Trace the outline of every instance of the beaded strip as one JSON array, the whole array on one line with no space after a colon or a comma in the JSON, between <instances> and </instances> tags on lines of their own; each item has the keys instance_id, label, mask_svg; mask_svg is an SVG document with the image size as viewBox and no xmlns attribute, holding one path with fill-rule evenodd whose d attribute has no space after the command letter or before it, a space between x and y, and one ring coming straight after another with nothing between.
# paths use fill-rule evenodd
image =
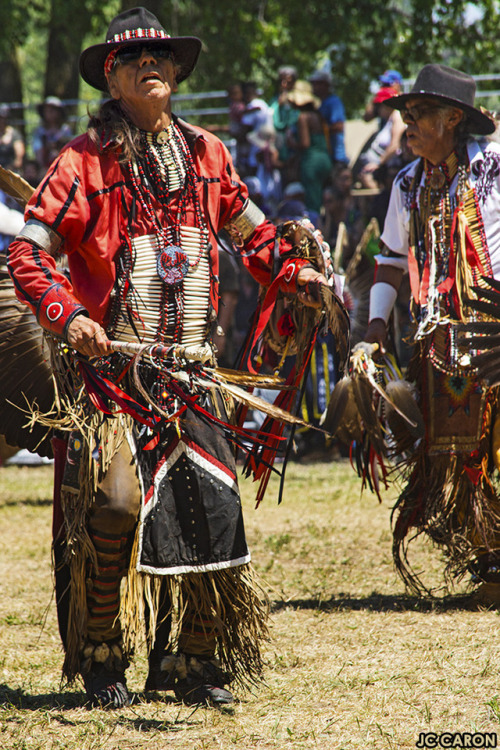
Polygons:
<instances>
[{"instance_id":1,"label":"beaded strip","mask_svg":"<svg viewBox=\"0 0 500 750\"><path fill-rule=\"evenodd\" d=\"M125 42L131 39L168 39L172 37L164 31L156 29L153 27L148 28L138 28L115 34L114 36L107 40L107 43Z\"/></svg>"}]
</instances>

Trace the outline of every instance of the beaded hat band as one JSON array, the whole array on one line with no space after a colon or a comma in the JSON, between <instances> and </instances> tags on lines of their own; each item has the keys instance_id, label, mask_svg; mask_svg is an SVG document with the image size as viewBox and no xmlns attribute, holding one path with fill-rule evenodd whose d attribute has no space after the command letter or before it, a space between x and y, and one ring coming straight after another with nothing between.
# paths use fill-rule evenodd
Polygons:
<instances>
[{"instance_id":1,"label":"beaded hat band","mask_svg":"<svg viewBox=\"0 0 500 750\"><path fill-rule=\"evenodd\" d=\"M80 58L80 72L83 79L93 87L102 91L108 91L105 69L105 64L110 65L110 53L117 50L124 45L142 44L146 38L152 44L158 43L163 45L167 39L179 71L177 78L178 83L186 79L194 69L201 49L201 41L195 37L171 37L153 14L145 8L137 7L120 13L110 23L104 43L93 45L82 52Z\"/></svg>"}]
</instances>

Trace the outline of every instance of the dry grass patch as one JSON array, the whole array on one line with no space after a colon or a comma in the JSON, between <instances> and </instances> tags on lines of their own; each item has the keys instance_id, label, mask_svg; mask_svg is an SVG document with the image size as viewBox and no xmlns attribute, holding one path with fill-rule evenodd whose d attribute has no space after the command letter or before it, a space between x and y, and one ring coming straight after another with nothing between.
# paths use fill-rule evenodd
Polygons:
<instances>
[{"instance_id":1,"label":"dry grass patch","mask_svg":"<svg viewBox=\"0 0 500 750\"><path fill-rule=\"evenodd\" d=\"M239 695L232 711L195 710L176 704L170 696L152 699L142 693L146 670L145 654L141 653L129 673L129 687L139 695L136 705L117 712L81 709L82 689L60 686L61 649L57 629L50 567L51 467L9 467L0 469L0 520L2 531L0 556L0 747L27 750L70 750L170 748L188 750L259 750L264 748L342 750L414 748L420 731L500 732L499 655L497 645L498 613L467 610L463 587L442 600L423 601L407 595L392 566L389 516L395 493L390 491L381 506L371 494L360 495L359 481L345 461L332 464L290 465L284 503L276 505L277 482L273 481L269 495L258 510L253 510L255 487L251 482L242 482L247 531L257 569L268 592L272 608L272 639L266 646L267 669L262 687ZM420 543L412 558L417 568L425 569L427 585L440 586L442 565L438 552Z\"/></svg>"}]
</instances>

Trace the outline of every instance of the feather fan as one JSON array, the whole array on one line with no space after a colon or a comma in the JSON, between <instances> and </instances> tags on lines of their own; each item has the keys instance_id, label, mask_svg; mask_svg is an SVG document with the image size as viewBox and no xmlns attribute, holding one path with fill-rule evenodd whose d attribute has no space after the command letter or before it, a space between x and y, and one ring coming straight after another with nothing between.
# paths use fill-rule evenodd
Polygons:
<instances>
[{"instance_id":1,"label":"feather fan","mask_svg":"<svg viewBox=\"0 0 500 750\"><path fill-rule=\"evenodd\" d=\"M17 300L12 282L9 278L0 279L0 364L2 375L2 386L0 394L0 434L4 435L7 443L51 457L53 453L47 428L36 423L30 430L24 426L27 421L26 412L33 406L43 412L48 411L52 408L54 399L54 388L51 369L44 356L43 347L43 333L34 316L26 306Z\"/></svg>"},{"instance_id":2,"label":"feather fan","mask_svg":"<svg viewBox=\"0 0 500 750\"><path fill-rule=\"evenodd\" d=\"M0 166L0 189L13 198L24 208L24 207L31 197L34 191L34 189L26 180L16 173L13 172Z\"/></svg>"}]
</instances>

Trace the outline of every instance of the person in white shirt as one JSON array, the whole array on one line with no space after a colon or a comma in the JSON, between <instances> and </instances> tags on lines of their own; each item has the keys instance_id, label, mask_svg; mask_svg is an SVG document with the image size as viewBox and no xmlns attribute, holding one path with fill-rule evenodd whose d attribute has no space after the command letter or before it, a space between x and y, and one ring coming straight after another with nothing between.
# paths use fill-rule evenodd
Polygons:
<instances>
[{"instance_id":1,"label":"person in white shirt","mask_svg":"<svg viewBox=\"0 0 500 750\"><path fill-rule=\"evenodd\" d=\"M419 591L424 587L407 562L407 541L423 532L442 548L447 558L447 574L458 579L468 572L480 583L478 597L490 596L500 555L500 499L492 481L495 451L490 439L500 425L497 420L498 390L484 388L458 346L456 324L470 320L472 313L466 302L485 276L500 277L500 146L492 141L472 139L470 135L489 136L496 130L492 116L474 106L475 83L472 77L440 64L428 64L420 71L411 92L388 99L386 103L399 110L407 128L408 145L417 159L402 169L394 180L370 301L370 323L364 339L385 349L389 319L404 272L409 271L415 349L405 378L415 385L425 424L425 435L405 452L404 475L407 481L394 509L394 552L396 565L406 582ZM394 435L397 447L400 436Z\"/></svg>"}]
</instances>

